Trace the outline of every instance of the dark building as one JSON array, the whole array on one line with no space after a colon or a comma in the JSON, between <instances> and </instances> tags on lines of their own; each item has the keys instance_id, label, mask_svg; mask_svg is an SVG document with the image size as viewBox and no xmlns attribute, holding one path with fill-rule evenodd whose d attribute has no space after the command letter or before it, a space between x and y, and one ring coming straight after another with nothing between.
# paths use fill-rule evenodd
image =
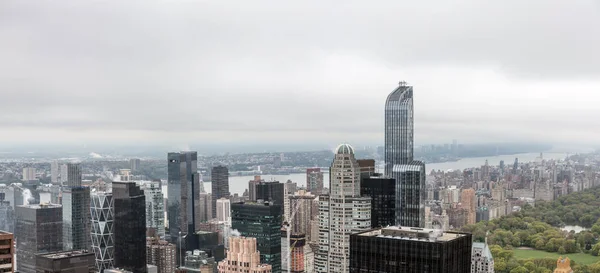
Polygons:
<instances>
[{"instance_id":1,"label":"dark building","mask_svg":"<svg viewBox=\"0 0 600 273\"><path fill-rule=\"evenodd\" d=\"M92 272L95 268L95 260L93 252L83 251L64 251L62 252L58 252L38 255L36 265L37 263L36 273L87 273Z\"/></svg>"},{"instance_id":2,"label":"dark building","mask_svg":"<svg viewBox=\"0 0 600 273\"><path fill-rule=\"evenodd\" d=\"M63 226L63 247L65 251L74 250L91 250L91 239L90 235L91 229L90 200L90 189L87 187L66 187L65 188L62 194Z\"/></svg>"},{"instance_id":3,"label":"dark building","mask_svg":"<svg viewBox=\"0 0 600 273\"><path fill-rule=\"evenodd\" d=\"M146 264L146 208L144 192L133 182L112 182L113 191L114 211L114 221L113 225L114 229L114 261L115 267L121 268L138 273L147 271Z\"/></svg>"},{"instance_id":4,"label":"dark building","mask_svg":"<svg viewBox=\"0 0 600 273\"><path fill-rule=\"evenodd\" d=\"M464 233L444 232L438 230L402 227L388 227L390 228L377 229L350 235L350 260L349 273L394 273L398 272L409 273L470 273L471 267L471 253L472 241L471 234Z\"/></svg>"},{"instance_id":5,"label":"dark building","mask_svg":"<svg viewBox=\"0 0 600 273\"><path fill-rule=\"evenodd\" d=\"M228 168L224 166L214 166L211 171L212 203L212 218L216 218L216 201L221 198L229 198L230 194L229 189L229 175Z\"/></svg>"},{"instance_id":6,"label":"dark building","mask_svg":"<svg viewBox=\"0 0 600 273\"><path fill-rule=\"evenodd\" d=\"M257 239L258 250L260 251L260 262L272 265L272 272L277 273L281 272L281 229L282 219L281 206L271 202L257 203L249 202L247 203L235 203L231 204L232 229L237 230L245 237L253 237Z\"/></svg>"},{"instance_id":7,"label":"dark building","mask_svg":"<svg viewBox=\"0 0 600 273\"><path fill-rule=\"evenodd\" d=\"M395 226L396 221L395 216L396 218L396 194L395 196L396 184L395 179L392 178L376 177L361 178L361 196L366 197L366 196L371 197L371 227L374 228L391 226Z\"/></svg>"},{"instance_id":8,"label":"dark building","mask_svg":"<svg viewBox=\"0 0 600 273\"><path fill-rule=\"evenodd\" d=\"M199 175L197 171L197 152L183 152L179 153L168 153L168 215L170 240L174 242L178 240L180 233L186 234L195 232L195 203L199 198L200 188Z\"/></svg>"},{"instance_id":9,"label":"dark building","mask_svg":"<svg viewBox=\"0 0 600 273\"><path fill-rule=\"evenodd\" d=\"M281 206L281 213L284 214L284 184L277 181L270 181L268 182L262 181L256 185L256 198L258 202L259 200L266 201L270 201L277 205Z\"/></svg>"},{"instance_id":10,"label":"dark building","mask_svg":"<svg viewBox=\"0 0 600 273\"><path fill-rule=\"evenodd\" d=\"M199 231L195 233L195 238L197 245L193 246L197 249L203 251L208 254L209 257L213 257L217 263L225 258L225 249L224 245L219 243L219 232Z\"/></svg>"},{"instance_id":11,"label":"dark building","mask_svg":"<svg viewBox=\"0 0 600 273\"><path fill-rule=\"evenodd\" d=\"M18 264L17 268L18 272L27 273L36 273L36 255L46 253L62 251L63 247L63 227L62 206L58 205L44 204L38 205L22 205L16 207L16 221L15 238L17 242L17 256Z\"/></svg>"},{"instance_id":12,"label":"dark building","mask_svg":"<svg viewBox=\"0 0 600 273\"><path fill-rule=\"evenodd\" d=\"M82 186L82 173L80 164L76 163L67 163L66 166L67 176L65 180L67 182L63 185L65 186L70 187L78 187Z\"/></svg>"},{"instance_id":13,"label":"dark building","mask_svg":"<svg viewBox=\"0 0 600 273\"><path fill-rule=\"evenodd\" d=\"M306 171L307 191L308 191L315 195L325 194L323 191L323 173L322 173L320 168L308 168Z\"/></svg>"},{"instance_id":14,"label":"dark building","mask_svg":"<svg viewBox=\"0 0 600 273\"><path fill-rule=\"evenodd\" d=\"M419 161L413 161L408 164L395 165L393 171L393 177L396 181L396 224L401 226L418 227L424 227L425 217L425 209L424 202L427 194L425 180L425 164Z\"/></svg>"}]
</instances>

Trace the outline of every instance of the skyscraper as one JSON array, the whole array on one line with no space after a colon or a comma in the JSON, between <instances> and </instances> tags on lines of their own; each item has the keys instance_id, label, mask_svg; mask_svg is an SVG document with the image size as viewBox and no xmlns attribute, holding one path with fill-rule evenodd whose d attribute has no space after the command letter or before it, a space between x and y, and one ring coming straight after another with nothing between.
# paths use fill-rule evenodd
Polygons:
<instances>
[{"instance_id":1,"label":"skyscraper","mask_svg":"<svg viewBox=\"0 0 600 273\"><path fill-rule=\"evenodd\" d=\"M425 179L425 166L423 162L413 160L414 137L413 87L406 84L406 82L400 82L398 87L394 91L388 95L385 106L385 176L394 178L396 182L396 224L404 226L424 227L424 206L423 202L426 198Z\"/></svg>"},{"instance_id":2,"label":"skyscraper","mask_svg":"<svg viewBox=\"0 0 600 273\"><path fill-rule=\"evenodd\" d=\"M218 273L267 273L274 272L271 265L262 263L259 249L257 247L257 239L248 237L232 237L229 242L229 246L226 259L218 263Z\"/></svg>"},{"instance_id":3,"label":"skyscraper","mask_svg":"<svg viewBox=\"0 0 600 273\"><path fill-rule=\"evenodd\" d=\"M202 192L199 197L199 201L197 205L196 206L196 228L200 227L200 223L205 222L206 222L212 219L212 197L210 193Z\"/></svg>"},{"instance_id":4,"label":"skyscraper","mask_svg":"<svg viewBox=\"0 0 600 273\"><path fill-rule=\"evenodd\" d=\"M146 264L146 208L144 192L133 182L113 182L114 214L114 240L115 244L114 259L115 267L123 268L135 272L145 273L147 271Z\"/></svg>"},{"instance_id":5,"label":"skyscraper","mask_svg":"<svg viewBox=\"0 0 600 273\"><path fill-rule=\"evenodd\" d=\"M275 205L279 205L281 209L281 213L283 218L284 210L284 184L277 181L270 181L266 182L261 182L256 185L256 196L257 200L272 201Z\"/></svg>"},{"instance_id":6,"label":"skyscraper","mask_svg":"<svg viewBox=\"0 0 600 273\"><path fill-rule=\"evenodd\" d=\"M53 184L57 184L61 181L59 181L60 171L58 161L52 161L51 164L51 183Z\"/></svg>"},{"instance_id":7,"label":"skyscraper","mask_svg":"<svg viewBox=\"0 0 600 273\"><path fill-rule=\"evenodd\" d=\"M413 160L413 140L414 142L413 123L414 119L413 114L413 87L406 84L406 82L400 82L398 87L394 91L388 95L385 106L385 176L392 176L394 165L407 164Z\"/></svg>"},{"instance_id":8,"label":"skyscraper","mask_svg":"<svg viewBox=\"0 0 600 273\"><path fill-rule=\"evenodd\" d=\"M315 257L315 264L316 272L323 273L330 272L347 273L349 264L349 238L350 234L367 230L371 228L371 201L369 197L360 197L360 169L354 155L354 150L349 144L341 144L337 148L330 170L330 194L319 196L319 248Z\"/></svg>"},{"instance_id":9,"label":"skyscraper","mask_svg":"<svg viewBox=\"0 0 600 273\"><path fill-rule=\"evenodd\" d=\"M159 237L159 238L164 239L165 237L165 223L164 196L162 192L162 184L160 180L153 181L147 181L137 182L144 192L145 197L146 201L146 225L147 229L153 229Z\"/></svg>"},{"instance_id":10,"label":"skyscraper","mask_svg":"<svg viewBox=\"0 0 600 273\"><path fill-rule=\"evenodd\" d=\"M466 224L474 224L476 221L476 201L475 190L471 188L467 189L463 189L461 193L461 207L467 211L467 219Z\"/></svg>"},{"instance_id":11,"label":"skyscraper","mask_svg":"<svg viewBox=\"0 0 600 273\"><path fill-rule=\"evenodd\" d=\"M216 218L216 201L221 198L229 198L230 193L229 190L229 175L228 168L224 166L219 165L212 168L211 172L212 188L212 218Z\"/></svg>"},{"instance_id":12,"label":"skyscraper","mask_svg":"<svg viewBox=\"0 0 600 273\"><path fill-rule=\"evenodd\" d=\"M73 187L80 187L82 184L82 173L80 164L76 163L67 163L66 166L66 175L65 182L64 186Z\"/></svg>"},{"instance_id":13,"label":"skyscraper","mask_svg":"<svg viewBox=\"0 0 600 273\"><path fill-rule=\"evenodd\" d=\"M323 173L322 173L320 168L309 168L306 170L306 174L307 178L306 181L307 190L316 195L325 194L321 191L323 191Z\"/></svg>"},{"instance_id":14,"label":"skyscraper","mask_svg":"<svg viewBox=\"0 0 600 273\"><path fill-rule=\"evenodd\" d=\"M216 204L217 208L217 220L220 222L231 222L231 203L229 199L225 198L220 198L222 199L217 200Z\"/></svg>"},{"instance_id":15,"label":"skyscraper","mask_svg":"<svg viewBox=\"0 0 600 273\"><path fill-rule=\"evenodd\" d=\"M131 171L135 172L139 170L141 161L139 160L141 159L133 158L135 159L130 159L130 167Z\"/></svg>"},{"instance_id":16,"label":"skyscraper","mask_svg":"<svg viewBox=\"0 0 600 273\"><path fill-rule=\"evenodd\" d=\"M41 204L39 205L22 205L16 207L16 217L17 219L15 233L15 238L17 242L17 271L25 273L36 273L36 255L41 254L59 251L63 250L63 244L62 240L63 236L62 209L61 205L51 205Z\"/></svg>"},{"instance_id":17,"label":"skyscraper","mask_svg":"<svg viewBox=\"0 0 600 273\"><path fill-rule=\"evenodd\" d=\"M23 181L31 181L36 180L36 169L31 167L25 167L27 168L23 168Z\"/></svg>"},{"instance_id":18,"label":"skyscraper","mask_svg":"<svg viewBox=\"0 0 600 273\"><path fill-rule=\"evenodd\" d=\"M6 200L6 192L0 191L0 230L5 231L12 233L14 232L15 218L15 211L13 206L11 206L10 201ZM6 185L0 185L0 187L6 188Z\"/></svg>"},{"instance_id":19,"label":"skyscraper","mask_svg":"<svg viewBox=\"0 0 600 273\"><path fill-rule=\"evenodd\" d=\"M195 203L199 199L201 184L197 170L197 152L182 152L180 153L168 153L168 211L170 239L171 242L177 242L180 234L193 234L196 229L195 224Z\"/></svg>"},{"instance_id":20,"label":"skyscraper","mask_svg":"<svg viewBox=\"0 0 600 273\"><path fill-rule=\"evenodd\" d=\"M257 195L256 189L257 191L257 186L262 180L260 175L256 175L252 181L251 179L248 183L248 188L249 192L248 197L249 201L251 201L255 202L257 199L256 195Z\"/></svg>"},{"instance_id":21,"label":"skyscraper","mask_svg":"<svg viewBox=\"0 0 600 273\"><path fill-rule=\"evenodd\" d=\"M388 227L350 235L350 268L349 272L354 273L370 272L387 273L401 272L406 273L421 273L425 272L434 273L471 273L471 234L451 232L442 232L437 230L403 227Z\"/></svg>"},{"instance_id":22,"label":"skyscraper","mask_svg":"<svg viewBox=\"0 0 600 273\"><path fill-rule=\"evenodd\" d=\"M111 192L97 191L95 190L91 192L91 209L90 207L92 222L91 230L92 250L95 255L95 260L96 270L102 273L104 269L113 268L114 266L114 248L115 246L113 228L114 222L114 200Z\"/></svg>"},{"instance_id":23,"label":"skyscraper","mask_svg":"<svg viewBox=\"0 0 600 273\"><path fill-rule=\"evenodd\" d=\"M232 214L232 229L238 230L242 236L254 236L257 240L261 263L266 263L272 265L272 273L277 273L281 272L281 227L282 221L281 206L270 202L258 203L249 202L245 203L237 203L231 204Z\"/></svg>"},{"instance_id":24,"label":"skyscraper","mask_svg":"<svg viewBox=\"0 0 600 273\"><path fill-rule=\"evenodd\" d=\"M91 239L90 235L91 229L90 202L90 189L86 187L77 186L79 187L65 187L62 194L63 237L63 247L65 251L76 250L91 250Z\"/></svg>"},{"instance_id":25,"label":"skyscraper","mask_svg":"<svg viewBox=\"0 0 600 273\"><path fill-rule=\"evenodd\" d=\"M396 184L395 179L382 177L363 177L361 181L361 195L367 197L371 197L371 227L376 228L381 227L394 226L396 222L396 194L395 196Z\"/></svg>"}]
</instances>

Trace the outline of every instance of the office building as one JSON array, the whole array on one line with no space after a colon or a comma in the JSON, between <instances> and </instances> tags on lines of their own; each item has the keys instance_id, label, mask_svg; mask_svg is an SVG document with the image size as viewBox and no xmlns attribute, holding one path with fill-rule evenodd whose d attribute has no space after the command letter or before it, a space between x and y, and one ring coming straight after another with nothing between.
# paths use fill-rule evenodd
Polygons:
<instances>
[{"instance_id":1,"label":"office building","mask_svg":"<svg viewBox=\"0 0 600 273\"><path fill-rule=\"evenodd\" d=\"M202 222L206 222L212 219L212 197L211 193L201 192L199 198L199 202L197 203L196 214L196 219L197 223L196 225L196 229L200 229L199 228ZM217 207L218 205L218 200L217 202ZM218 216L218 212L217 210L217 214Z\"/></svg>"},{"instance_id":2,"label":"office building","mask_svg":"<svg viewBox=\"0 0 600 273\"><path fill-rule=\"evenodd\" d=\"M36 262L36 273L86 273L93 272L95 265L94 253L86 251L78 250L76 251L64 251L37 255Z\"/></svg>"},{"instance_id":3,"label":"office building","mask_svg":"<svg viewBox=\"0 0 600 273\"><path fill-rule=\"evenodd\" d=\"M443 232L439 230L404 227L388 227L350 235L350 263L349 268L351 273L367 272L390 273L402 272L407 273L421 273L425 272L436 273L469 273L471 269L471 249L472 243L471 234L448 232Z\"/></svg>"},{"instance_id":4,"label":"office building","mask_svg":"<svg viewBox=\"0 0 600 273\"><path fill-rule=\"evenodd\" d=\"M284 184L277 181L270 181L266 182L262 181L256 185L256 194L257 202L264 201L268 201L272 202L276 205L280 206L281 210L282 218L284 211Z\"/></svg>"},{"instance_id":5,"label":"office building","mask_svg":"<svg viewBox=\"0 0 600 273\"><path fill-rule=\"evenodd\" d=\"M217 264L214 258L209 256L206 252L199 250L195 250L191 251L186 251L185 256L184 265L174 272L183 273L212 273L216 272ZM250 271L245 273L251 273Z\"/></svg>"},{"instance_id":6,"label":"office building","mask_svg":"<svg viewBox=\"0 0 600 273\"><path fill-rule=\"evenodd\" d=\"M147 254L146 262L147 264L157 266L157 273L171 273L175 271L176 265L176 246L161 239L157 237L147 237L146 242L146 256Z\"/></svg>"},{"instance_id":7,"label":"office building","mask_svg":"<svg viewBox=\"0 0 600 273\"><path fill-rule=\"evenodd\" d=\"M147 271L146 264L146 208L144 192L133 182L113 182L112 185L113 190L114 216L113 228L115 245L114 250L114 261L115 267L121 268L132 271L145 273Z\"/></svg>"},{"instance_id":8,"label":"office building","mask_svg":"<svg viewBox=\"0 0 600 273\"><path fill-rule=\"evenodd\" d=\"M409 164L413 159L414 132L413 87L406 84L406 82L400 82L398 87L391 93L387 96L385 107L385 171L385 175L389 177L393 177L393 170L395 165Z\"/></svg>"},{"instance_id":9,"label":"office building","mask_svg":"<svg viewBox=\"0 0 600 273\"><path fill-rule=\"evenodd\" d=\"M395 226L396 220L396 210L395 212L396 204L396 194L395 196L396 184L395 179L378 176L378 177L373 176L371 177L363 177L361 183L361 196L371 197L371 227L374 228L391 226Z\"/></svg>"},{"instance_id":10,"label":"office building","mask_svg":"<svg viewBox=\"0 0 600 273\"><path fill-rule=\"evenodd\" d=\"M76 250L91 250L91 240L90 236L91 228L90 203L90 189L87 187L80 187L65 187L62 194L63 237L63 247L65 251Z\"/></svg>"},{"instance_id":11,"label":"office building","mask_svg":"<svg viewBox=\"0 0 600 273\"><path fill-rule=\"evenodd\" d=\"M284 221L289 221L290 219L290 201L289 196L293 195L296 191L297 187L297 183L295 183L290 180L289 180L284 184L283 188L284 192Z\"/></svg>"},{"instance_id":12,"label":"office building","mask_svg":"<svg viewBox=\"0 0 600 273\"><path fill-rule=\"evenodd\" d=\"M217 208L217 221L222 222L226 222L231 223L231 203L229 199L225 198L220 198L222 199L217 200L216 204Z\"/></svg>"},{"instance_id":13,"label":"office building","mask_svg":"<svg viewBox=\"0 0 600 273\"><path fill-rule=\"evenodd\" d=\"M23 178L22 180L26 182L28 181L32 181L37 179L36 176L36 169L31 167L25 167L27 168L23 168L22 173L23 171Z\"/></svg>"},{"instance_id":14,"label":"office building","mask_svg":"<svg viewBox=\"0 0 600 273\"><path fill-rule=\"evenodd\" d=\"M426 199L426 176L424 163L417 161L412 161L408 164L395 165L393 171L394 175L393 177L396 181L396 225L415 227L424 227L425 221L425 206L424 202Z\"/></svg>"},{"instance_id":15,"label":"office building","mask_svg":"<svg viewBox=\"0 0 600 273\"><path fill-rule=\"evenodd\" d=\"M371 228L371 201L369 197L360 197L360 168L355 158L353 148L347 144L341 144L337 148L330 170L330 195L320 195L319 200L319 247L315 257L315 264L316 272L324 273L329 272L336 272L343 273L348 272L349 248L349 238L350 234L367 230Z\"/></svg>"},{"instance_id":16,"label":"office building","mask_svg":"<svg viewBox=\"0 0 600 273\"><path fill-rule=\"evenodd\" d=\"M24 205L16 207L16 221L15 238L17 242L17 270L22 273L36 273L36 255L41 254L62 251L63 247L62 236L63 238L62 206L49 204L41 204L37 205Z\"/></svg>"},{"instance_id":17,"label":"office building","mask_svg":"<svg viewBox=\"0 0 600 273\"><path fill-rule=\"evenodd\" d=\"M290 222L292 230L291 229L292 234L305 234L309 241L318 237L318 233L313 234L310 225L311 221L317 220L318 212L318 206L319 205L315 206L315 200L317 196L303 190L302 189L289 197L290 201L290 208L297 208L296 212L293 218Z\"/></svg>"},{"instance_id":18,"label":"office building","mask_svg":"<svg viewBox=\"0 0 600 273\"><path fill-rule=\"evenodd\" d=\"M140 165L141 161L140 159L134 158L135 159L130 159L130 168L132 172L136 172L140 169Z\"/></svg>"},{"instance_id":19,"label":"office building","mask_svg":"<svg viewBox=\"0 0 600 273\"><path fill-rule=\"evenodd\" d=\"M471 261L471 273L494 273L494 260L488 245L484 242L473 242L472 248Z\"/></svg>"},{"instance_id":20,"label":"office building","mask_svg":"<svg viewBox=\"0 0 600 273\"><path fill-rule=\"evenodd\" d=\"M51 183L54 184L59 184L60 182L59 178L60 176L60 167L58 163L58 161L52 161L51 164Z\"/></svg>"},{"instance_id":21,"label":"office building","mask_svg":"<svg viewBox=\"0 0 600 273\"><path fill-rule=\"evenodd\" d=\"M323 173L322 173L320 168L308 168L306 171L306 177L307 175L306 182L307 190L315 195L317 195L324 194L323 189Z\"/></svg>"},{"instance_id":22,"label":"office building","mask_svg":"<svg viewBox=\"0 0 600 273\"><path fill-rule=\"evenodd\" d=\"M261 253L257 246L257 239L249 237L232 237L229 243L229 247L227 253L227 258L218 264L218 273L266 273L277 272L272 269L272 265L266 264L261 261Z\"/></svg>"},{"instance_id":23,"label":"office building","mask_svg":"<svg viewBox=\"0 0 600 273\"><path fill-rule=\"evenodd\" d=\"M249 184L248 187L249 192L248 196L248 200L252 202L256 202L257 200L257 185L261 183L261 182L265 180L262 180L260 175L256 175L253 180L250 180L248 184Z\"/></svg>"},{"instance_id":24,"label":"office building","mask_svg":"<svg viewBox=\"0 0 600 273\"><path fill-rule=\"evenodd\" d=\"M183 152L179 153L168 153L168 214L170 242L177 242L180 234L191 234L196 230L195 223L195 203L199 198L201 184L197 170L197 152Z\"/></svg>"},{"instance_id":25,"label":"office building","mask_svg":"<svg viewBox=\"0 0 600 273\"><path fill-rule=\"evenodd\" d=\"M476 221L476 201L475 190L471 188L467 189L463 189L461 193L461 207L467 211L467 220L466 224L474 224Z\"/></svg>"},{"instance_id":26,"label":"office building","mask_svg":"<svg viewBox=\"0 0 600 273\"><path fill-rule=\"evenodd\" d=\"M15 272L15 264L14 257L15 253L14 244L14 234L0 230L0 272L4 273Z\"/></svg>"},{"instance_id":27,"label":"office building","mask_svg":"<svg viewBox=\"0 0 600 273\"><path fill-rule=\"evenodd\" d=\"M258 249L260 253L260 262L272 265L272 272L277 273L281 272L281 228L282 222L281 205L277 205L272 202L256 203L249 202L245 203L237 203L231 204L232 214L232 229L237 230L244 236L256 238L258 245Z\"/></svg>"},{"instance_id":28,"label":"office building","mask_svg":"<svg viewBox=\"0 0 600 273\"><path fill-rule=\"evenodd\" d=\"M64 181L63 186L72 187L81 187L82 185L82 172L80 164L76 163L67 163L65 169L65 177Z\"/></svg>"},{"instance_id":29,"label":"office building","mask_svg":"<svg viewBox=\"0 0 600 273\"><path fill-rule=\"evenodd\" d=\"M217 218L216 211L216 200L223 198L229 198L230 194L229 189L229 175L228 168L224 166L216 166L211 169L212 191L212 214L211 218Z\"/></svg>"},{"instance_id":30,"label":"office building","mask_svg":"<svg viewBox=\"0 0 600 273\"><path fill-rule=\"evenodd\" d=\"M370 177L376 175L375 159L358 159L357 162L359 166L361 175L361 179Z\"/></svg>"},{"instance_id":31,"label":"office building","mask_svg":"<svg viewBox=\"0 0 600 273\"><path fill-rule=\"evenodd\" d=\"M90 207L92 223L91 228L92 251L95 255L95 266L97 271L101 272L106 269L114 267L114 247L115 247L113 230L114 220L114 200L111 192L98 191L94 190L91 193L91 203Z\"/></svg>"},{"instance_id":32,"label":"office building","mask_svg":"<svg viewBox=\"0 0 600 273\"><path fill-rule=\"evenodd\" d=\"M146 228L149 229L155 230L157 235L162 239L166 238L165 237L165 223L164 196L162 190L162 184L160 180L156 180L152 181L145 181L137 182L138 184L144 192L145 197L146 201Z\"/></svg>"},{"instance_id":33,"label":"office building","mask_svg":"<svg viewBox=\"0 0 600 273\"><path fill-rule=\"evenodd\" d=\"M14 232L15 218L14 208L13 208L8 200L5 200L5 192L0 192L0 230L12 233Z\"/></svg>"}]
</instances>

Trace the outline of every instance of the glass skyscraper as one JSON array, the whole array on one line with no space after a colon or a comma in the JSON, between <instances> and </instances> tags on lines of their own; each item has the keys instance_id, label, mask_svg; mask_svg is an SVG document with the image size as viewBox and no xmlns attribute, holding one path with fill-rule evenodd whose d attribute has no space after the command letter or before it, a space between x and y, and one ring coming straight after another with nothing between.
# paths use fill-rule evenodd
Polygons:
<instances>
[{"instance_id":1,"label":"glass skyscraper","mask_svg":"<svg viewBox=\"0 0 600 273\"><path fill-rule=\"evenodd\" d=\"M406 82L400 82L398 87L388 95L385 107L385 176L396 179L396 224L403 226L420 227L424 227L424 204L423 204L425 193L425 166L422 162L413 160L414 139L413 87L406 84Z\"/></svg>"},{"instance_id":2,"label":"glass skyscraper","mask_svg":"<svg viewBox=\"0 0 600 273\"><path fill-rule=\"evenodd\" d=\"M200 187L199 176L197 170L197 152L183 152L179 153L168 153L168 216L170 240L173 242L178 240L180 231L183 235L195 232L194 223L194 203L199 199Z\"/></svg>"}]
</instances>

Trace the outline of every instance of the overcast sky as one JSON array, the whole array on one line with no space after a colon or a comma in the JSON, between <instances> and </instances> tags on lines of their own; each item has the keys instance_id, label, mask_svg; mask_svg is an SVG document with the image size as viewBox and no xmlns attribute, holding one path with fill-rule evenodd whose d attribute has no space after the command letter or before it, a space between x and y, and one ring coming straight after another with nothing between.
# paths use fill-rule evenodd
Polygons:
<instances>
[{"instance_id":1,"label":"overcast sky","mask_svg":"<svg viewBox=\"0 0 600 273\"><path fill-rule=\"evenodd\" d=\"M83 1L77 0L43 1L1 0L0 8L0 143L132 143L185 145L191 143L332 143L346 142L366 144L383 142L383 110L386 97L402 79L415 87L415 144L452 142L532 141L594 145L600 143L600 0L420 1L310 1L220 1Z\"/></svg>"}]
</instances>

